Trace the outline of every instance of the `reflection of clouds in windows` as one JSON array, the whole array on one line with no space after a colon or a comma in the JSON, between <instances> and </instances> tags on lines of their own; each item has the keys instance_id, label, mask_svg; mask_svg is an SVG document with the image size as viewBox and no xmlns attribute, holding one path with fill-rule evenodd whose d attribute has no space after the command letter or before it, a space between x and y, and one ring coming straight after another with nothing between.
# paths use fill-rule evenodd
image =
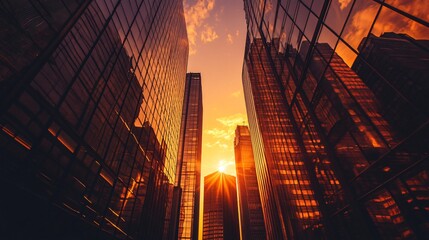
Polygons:
<instances>
[{"instance_id":1,"label":"reflection of clouds in windows","mask_svg":"<svg viewBox=\"0 0 429 240\"><path fill-rule=\"evenodd\" d=\"M351 0L338 0L338 1L340 5L340 9L342 10L346 8L347 8L347 7L351 2Z\"/></svg>"},{"instance_id":2,"label":"reflection of clouds in windows","mask_svg":"<svg viewBox=\"0 0 429 240\"><path fill-rule=\"evenodd\" d=\"M380 12L371 32L374 35L379 36L387 32L404 33L416 39L427 39L429 35L429 28L409 18L405 17L386 7L383 7ZM379 4L370 4L372 5L356 6L356 8L362 8L354 10L345 29L343 39L352 47L353 47L356 51L363 38L367 37L371 26L376 17L379 8ZM427 10L429 6L429 2L422 0L404 2L396 0L392 0L388 2L395 7L422 19L427 18ZM356 59L356 54L352 54L350 50L342 44L335 51L350 65Z\"/></svg>"},{"instance_id":3,"label":"reflection of clouds in windows","mask_svg":"<svg viewBox=\"0 0 429 240\"><path fill-rule=\"evenodd\" d=\"M372 31L373 34L380 35L385 32L389 32L404 33L409 35L414 38L423 38L429 36L429 29L426 27L389 9L385 7L383 7L379 15ZM352 46L357 49L357 47L363 38L367 36L370 27L380 6L378 5L371 5L371 6L358 10L351 18L350 24L347 28L344 39ZM417 17L422 19L427 18L427 11L429 4L429 2L422 0L410 1L404 2L396 0L392 0L391 4L396 7Z\"/></svg>"}]
</instances>

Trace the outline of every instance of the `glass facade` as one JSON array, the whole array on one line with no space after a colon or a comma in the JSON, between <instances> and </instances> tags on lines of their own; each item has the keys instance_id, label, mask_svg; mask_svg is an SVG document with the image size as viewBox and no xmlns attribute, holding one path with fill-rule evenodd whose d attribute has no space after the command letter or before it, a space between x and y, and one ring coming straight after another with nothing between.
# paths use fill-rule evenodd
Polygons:
<instances>
[{"instance_id":1,"label":"glass facade","mask_svg":"<svg viewBox=\"0 0 429 240\"><path fill-rule=\"evenodd\" d=\"M240 228L242 239L250 239L261 240L266 239L265 225L264 222L256 173L255 162L253 155L250 133L248 127L238 125L235 131L234 147L235 157L235 163L237 176L238 198L240 213Z\"/></svg>"},{"instance_id":2,"label":"glass facade","mask_svg":"<svg viewBox=\"0 0 429 240\"><path fill-rule=\"evenodd\" d=\"M248 30L243 71L243 82L262 205L268 239L406 239L423 238L428 234L429 224L429 144L426 140L429 135L428 88L427 74L429 70L428 57L429 27L427 15L428 3L421 1L378 1L360 0L338 1L288 0L283 1L245 0L245 8Z\"/></svg>"},{"instance_id":3,"label":"glass facade","mask_svg":"<svg viewBox=\"0 0 429 240\"><path fill-rule=\"evenodd\" d=\"M67 238L90 239L159 239L163 236L166 211L169 205L175 176L188 52L188 43L182 2L173 0L161 1L102 0L84 1L55 1L5 0L0 5L0 139L1 179L6 187L3 193L11 197L1 199L2 205L11 208L2 214L1 226L7 228L6 236L19 236L23 239L62 239Z\"/></svg>"},{"instance_id":4,"label":"glass facade","mask_svg":"<svg viewBox=\"0 0 429 240\"><path fill-rule=\"evenodd\" d=\"M204 199L203 222L203 240L230 239L240 239L239 224L237 200L236 179L234 176L229 175L219 172L215 172L204 177Z\"/></svg>"},{"instance_id":5,"label":"glass facade","mask_svg":"<svg viewBox=\"0 0 429 240\"><path fill-rule=\"evenodd\" d=\"M200 191L201 163L202 135L202 123L203 115L202 96L201 73L187 73L186 76L185 97L183 107L181 134L178 157L179 161L178 170L178 182L182 190L180 212L179 216L178 239L198 239Z\"/></svg>"}]
</instances>

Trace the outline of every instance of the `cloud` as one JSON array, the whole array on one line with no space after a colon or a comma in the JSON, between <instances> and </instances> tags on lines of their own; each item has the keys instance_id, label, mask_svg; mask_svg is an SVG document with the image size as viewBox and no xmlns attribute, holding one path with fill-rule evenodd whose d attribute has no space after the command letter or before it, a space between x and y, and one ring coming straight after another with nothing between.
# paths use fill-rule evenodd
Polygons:
<instances>
[{"instance_id":1,"label":"cloud","mask_svg":"<svg viewBox=\"0 0 429 240\"><path fill-rule=\"evenodd\" d=\"M199 29L207 18L210 16L210 13L213 9L215 5L215 0L198 0L194 5L188 5L185 0L185 16L187 28L189 44L190 54L192 55L196 53L196 42L198 34Z\"/></svg>"},{"instance_id":2,"label":"cloud","mask_svg":"<svg viewBox=\"0 0 429 240\"><path fill-rule=\"evenodd\" d=\"M213 27L210 26L206 24L205 26L204 24L204 29L202 33L201 34L201 41L204 43L208 43L213 42L216 38L217 40L218 36L216 32L214 31Z\"/></svg>"},{"instance_id":3,"label":"cloud","mask_svg":"<svg viewBox=\"0 0 429 240\"><path fill-rule=\"evenodd\" d=\"M228 149L229 145L220 141L216 141L215 143L206 143L205 145L210 148L218 147L225 150Z\"/></svg>"},{"instance_id":4,"label":"cloud","mask_svg":"<svg viewBox=\"0 0 429 240\"><path fill-rule=\"evenodd\" d=\"M224 149L226 149L233 146L233 140L235 132L236 126L246 123L246 118L244 114L236 114L219 118L216 119L222 126L218 128L214 128L203 131L207 134L212 136L216 141L212 143L207 143L206 146L210 148L217 147Z\"/></svg>"},{"instance_id":5,"label":"cloud","mask_svg":"<svg viewBox=\"0 0 429 240\"><path fill-rule=\"evenodd\" d=\"M221 21L221 17L220 17L218 12L217 11L214 15L215 20L216 22L220 22Z\"/></svg>"},{"instance_id":6,"label":"cloud","mask_svg":"<svg viewBox=\"0 0 429 240\"><path fill-rule=\"evenodd\" d=\"M422 25L391 10L384 7L380 13L374 26L372 32L374 35L379 36L386 32L405 33L416 39L426 39L429 34L429 28ZM363 38L366 37L378 10L379 5L373 4L357 11L351 18L350 24L346 29L344 39L353 47L357 49ZM400 0L392 0L391 4L396 7L417 17L424 19L428 18L426 10L429 5L429 1L425 0L404 1ZM350 64L354 61L354 57L347 57L345 50L337 49L338 54L343 57L346 62Z\"/></svg>"},{"instance_id":7,"label":"cloud","mask_svg":"<svg viewBox=\"0 0 429 240\"><path fill-rule=\"evenodd\" d=\"M220 22L221 20L221 15L223 15L224 10L224 6L220 7L220 10L214 14L214 18L216 22Z\"/></svg>"},{"instance_id":8,"label":"cloud","mask_svg":"<svg viewBox=\"0 0 429 240\"><path fill-rule=\"evenodd\" d=\"M231 127L235 130L235 127L240 124L244 124L242 123L246 122L246 118L243 114L239 113L236 114L224 117L218 118L216 120L224 125L224 126Z\"/></svg>"},{"instance_id":9,"label":"cloud","mask_svg":"<svg viewBox=\"0 0 429 240\"><path fill-rule=\"evenodd\" d=\"M213 136L213 137L223 139L229 139L231 138L231 134L228 130L222 129L214 128L212 129L206 130L206 133Z\"/></svg>"},{"instance_id":10,"label":"cloud","mask_svg":"<svg viewBox=\"0 0 429 240\"><path fill-rule=\"evenodd\" d=\"M362 39L367 35L368 31L371 26L373 20L378 9L378 6L374 5L372 5L356 12L356 14L352 17L350 26L347 30L347 32L344 38L348 42L353 46L357 48L357 47Z\"/></svg>"},{"instance_id":11,"label":"cloud","mask_svg":"<svg viewBox=\"0 0 429 240\"><path fill-rule=\"evenodd\" d=\"M225 170L228 166L235 165L235 161L230 161L230 160L228 161L224 160L220 160L218 164L218 169L222 169Z\"/></svg>"},{"instance_id":12,"label":"cloud","mask_svg":"<svg viewBox=\"0 0 429 240\"><path fill-rule=\"evenodd\" d=\"M234 92L231 94L231 96L236 98L240 97L242 93L241 90L238 90Z\"/></svg>"},{"instance_id":13,"label":"cloud","mask_svg":"<svg viewBox=\"0 0 429 240\"><path fill-rule=\"evenodd\" d=\"M233 36L231 34L227 34L227 42L231 44L233 44L234 40L233 42Z\"/></svg>"},{"instance_id":14,"label":"cloud","mask_svg":"<svg viewBox=\"0 0 429 240\"><path fill-rule=\"evenodd\" d=\"M351 2L351 0L338 0L338 1L340 5L340 9L342 10L346 8Z\"/></svg>"}]
</instances>

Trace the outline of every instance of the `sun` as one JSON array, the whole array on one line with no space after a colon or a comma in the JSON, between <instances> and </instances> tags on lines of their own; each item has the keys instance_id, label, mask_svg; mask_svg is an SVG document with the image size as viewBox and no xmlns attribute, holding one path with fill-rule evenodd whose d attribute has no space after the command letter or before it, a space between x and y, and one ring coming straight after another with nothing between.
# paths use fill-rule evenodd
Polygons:
<instances>
[{"instance_id":1,"label":"sun","mask_svg":"<svg viewBox=\"0 0 429 240\"><path fill-rule=\"evenodd\" d=\"M220 160L218 164L218 170L219 172L224 173L226 169L226 167L227 165L225 160Z\"/></svg>"}]
</instances>

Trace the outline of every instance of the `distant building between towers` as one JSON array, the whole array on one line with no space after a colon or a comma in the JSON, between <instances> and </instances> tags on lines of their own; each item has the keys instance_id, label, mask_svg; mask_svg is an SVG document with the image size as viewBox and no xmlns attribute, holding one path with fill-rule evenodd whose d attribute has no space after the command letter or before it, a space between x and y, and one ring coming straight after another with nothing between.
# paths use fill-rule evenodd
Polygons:
<instances>
[{"instance_id":1,"label":"distant building between towers","mask_svg":"<svg viewBox=\"0 0 429 240\"><path fill-rule=\"evenodd\" d=\"M239 226L238 209L237 200L236 181L236 177L220 172L215 172L204 177L204 200L203 223L203 240L209 240L222 239L229 240L240 239Z\"/></svg>"},{"instance_id":2,"label":"distant building between towers","mask_svg":"<svg viewBox=\"0 0 429 240\"><path fill-rule=\"evenodd\" d=\"M266 234L264 220L260 198L255 166L255 161L253 155L252 144L250 134L248 127L240 125L236 127L234 143L235 161L237 179L238 197L238 201L240 216L240 228L242 239L251 240L261 240L266 239Z\"/></svg>"}]
</instances>

